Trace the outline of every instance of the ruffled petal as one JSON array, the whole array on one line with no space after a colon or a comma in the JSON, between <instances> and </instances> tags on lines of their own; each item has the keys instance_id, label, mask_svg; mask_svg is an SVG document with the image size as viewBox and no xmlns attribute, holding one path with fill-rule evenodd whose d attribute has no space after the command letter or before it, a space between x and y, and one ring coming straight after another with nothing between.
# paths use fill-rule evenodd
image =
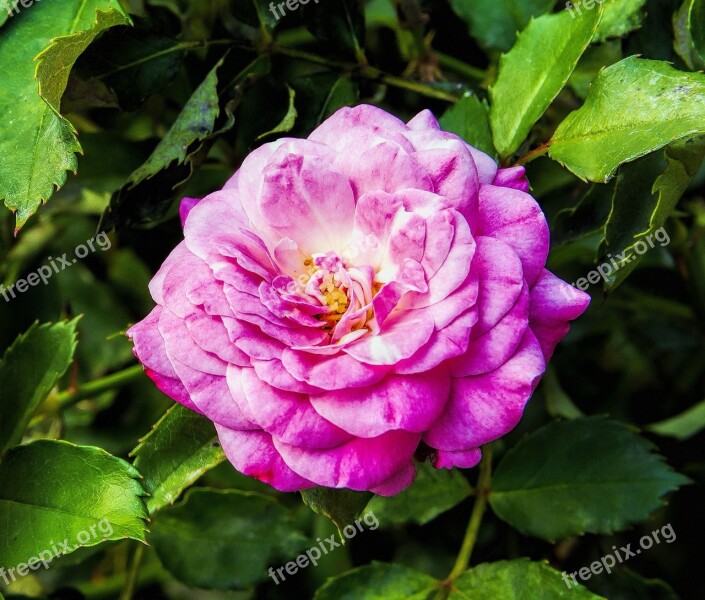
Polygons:
<instances>
[{"instance_id":1,"label":"ruffled petal","mask_svg":"<svg viewBox=\"0 0 705 600\"><path fill-rule=\"evenodd\" d=\"M273 444L271 435L261 431L239 431L216 424L216 429L219 439L227 458L236 469L245 475L252 477L270 485L279 491L286 492L298 491L315 487L314 483L300 476L287 466Z\"/></svg>"},{"instance_id":2,"label":"ruffled petal","mask_svg":"<svg viewBox=\"0 0 705 600\"><path fill-rule=\"evenodd\" d=\"M563 281L545 269L531 291L530 326L540 342L546 361L549 360L557 344L568 332L570 327L569 322L579 317L587 308L590 302L590 296L586 293Z\"/></svg>"},{"instance_id":3,"label":"ruffled petal","mask_svg":"<svg viewBox=\"0 0 705 600\"><path fill-rule=\"evenodd\" d=\"M450 379L446 369L442 367L433 371L421 374L401 377L392 375L375 385L365 388L334 391L318 395L311 396L311 403L317 412L346 431L358 437L372 438L393 430L402 430L414 432L423 432L435 422L445 405L450 389Z\"/></svg>"},{"instance_id":4,"label":"ruffled petal","mask_svg":"<svg viewBox=\"0 0 705 600\"><path fill-rule=\"evenodd\" d=\"M525 279L529 285L533 284L542 272L548 255L549 245L549 232L546 219L538 204L530 195L515 189L485 185L480 188L480 220L476 236L486 236L498 239L512 247L522 261Z\"/></svg>"},{"instance_id":5,"label":"ruffled petal","mask_svg":"<svg viewBox=\"0 0 705 600\"><path fill-rule=\"evenodd\" d=\"M336 488L349 488L355 490L369 490L385 482L410 465L421 436L420 434L401 431L391 431L375 438L368 439L356 438L347 443L332 449L320 450L306 449L286 444L273 438L274 445L288 466L295 472L319 485Z\"/></svg>"},{"instance_id":6,"label":"ruffled petal","mask_svg":"<svg viewBox=\"0 0 705 600\"><path fill-rule=\"evenodd\" d=\"M545 361L539 344L532 332L527 330L517 351L513 357L496 370L476 376L453 379L450 399L443 414L424 436L424 441L432 447L440 450L463 451L479 447L508 433L519 422L526 404L545 369Z\"/></svg>"}]
</instances>

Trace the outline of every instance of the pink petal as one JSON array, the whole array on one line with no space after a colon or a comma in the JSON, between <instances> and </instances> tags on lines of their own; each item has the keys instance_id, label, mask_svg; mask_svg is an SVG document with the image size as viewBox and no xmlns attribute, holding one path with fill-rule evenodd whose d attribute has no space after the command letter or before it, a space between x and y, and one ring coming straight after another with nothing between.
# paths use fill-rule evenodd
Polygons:
<instances>
[{"instance_id":1,"label":"pink petal","mask_svg":"<svg viewBox=\"0 0 705 600\"><path fill-rule=\"evenodd\" d=\"M336 488L349 488L355 490L369 490L381 484L403 470L408 469L420 439L420 434L401 431L392 431L370 439L357 438L336 448L321 450L311 450L285 444L274 438L274 445L288 466L297 473L316 484Z\"/></svg>"},{"instance_id":2,"label":"pink petal","mask_svg":"<svg viewBox=\"0 0 705 600\"><path fill-rule=\"evenodd\" d=\"M307 448L332 448L348 441L353 437L322 416L314 409L307 395L288 392L276 389L261 381L252 369L242 369L240 379L248 409L248 413L260 427L284 443ZM231 373L230 368L228 372L229 378Z\"/></svg>"},{"instance_id":3,"label":"pink petal","mask_svg":"<svg viewBox=\"0 0 705 600\"><path fill-rule=\"evenodd\" d=\"M527 330L515 355L498 369L478 376L454 379L450 399L443 414L424 436L424 441L432 447L441 450L461 451L479 447L508 433L519 422L526 404L545 369L545 361L539 344L532 332Z\"/></svg>"},{"instance_id":4,"label":"pink petal","mask_svg":"<svg viewBox=\"0 0 705 600\"><path fill-rule=\"evenodd\" d=\"M492 185L500 187L504 187L516 189L529 194L530 187L525 172L525 168L520 166L498 170Z\"/></svg>"},{"instance_id":5,"label":"pink petal","mask_svg":"<svg viewBox=\"0 0 705 600\"><path fill-rule=\"evenodd\" d=\"M480 462L482 454L480 448L475 448L465 451L456 451L458 452L438 450L433 464L436 469L451 469L455 467L465 469L474 467Z\"/></svg>"},{"instance_id":6,"label":"pink petal","mask_svg":"<svg viewBox=\"0 0 705 600\"><path fill-rule=\"evenodd\" d=\"M480 221L476 236L486 236L498 239L512 247L522 261L525 279L529 285L533 284L542 272L548 255L549 243L549 232L545 217L536 201L529 195L521 191L508 188L487 185L480 188Z\"/></svg>"},{"instance_id":7,"label":"pink petal","mask_svg":"<svg viewBox=\"0 0 705 600\"><path fill-rule=\"evenodd\" d=\"M224 451L228 459L238 471L270 485L279 491L288 492L297 491L314 487L314 483L305 479L293 471L287 466L274 446L270 435L260 431L239 431L221 426L216 423L216 430Z\"/></svg>"},{"instance_id":8,"label":"pink petal","mask_svg":"<svg viewBox=\"0 0 705 600\"><path fill-rule=\"evenodd\" d=\"M450 379L445 368L442 367L431 372L401 377L392 375L377 384L364 388L334 391L311 396L311 403L317 412L346 431L358 437L373 438L392 430L402 430L416 432L423 432L433 424L440 414L447 400L450 389Z\"/></svg>"},{"instance_id":9,"label":"pink petal","mask_svg":"<svg viewBox=\"0 0 705 600\"><path fill-rule=\"evenodd\" d=\"M578 318L587 308L590 302L590 296L563 281L545 269L531 291L530 326L536 335L540 343L547 361L549 360L558 342L568 333L569 327L568 322Z\"/></svg>"}]
</instances>

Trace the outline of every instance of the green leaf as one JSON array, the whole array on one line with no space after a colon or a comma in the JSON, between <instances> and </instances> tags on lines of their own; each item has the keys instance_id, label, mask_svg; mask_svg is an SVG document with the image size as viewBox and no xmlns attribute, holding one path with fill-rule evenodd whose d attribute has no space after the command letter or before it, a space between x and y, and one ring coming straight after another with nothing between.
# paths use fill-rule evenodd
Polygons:
<instances>
[{"instance_id":1,"label":"green leaf","mask_svg":"<svg viewBox=\"0 0 705 600\"><path fill-rule=\"evenodd\" d=\"M100 30L121 21L127 23L128 18L117 0L67 0L63 2L35 3L30 9L23 10L3 26L0 38L0 64L5 65L3 76L5 83L0 90L0 124L7 132L0 138L0 156L13 156L13 161L4 161L0 167L0 197L8 208L16 213L16 224L19 229L42 203L51 198L55 187L61 187L66 180L66 170L76 171L77 165L76 153L81 150L73 126L56 112L71 63ZM37 76L48 101L39 96L35 72L38 67ZM97 8L108 10L96 15ZM34 60L38 54L39 62L36 66Z\"/></svg>"},{"instance_id":2,"label":"green leaf","mask_svg":"<svg viewBox=\"0 0 705 600\"><path fill-rule=\"evenodd\" d=\"M660 422L645 426L645 429L649 431L665 437L672 437L679 440L687 440L694 436L705 428L705 402L704 400L680 414Z\"/></svg>"},{"instance_id":3,"label":"green leaf","mask_svg":"<svg viewBox=\"0 0 705 600\"><path fill-rule=\"evenodd\" d=\"M120 10L113 10L107 11L97 10L95 23L91 29L86 30L54 39L49 46L36 57L36 76L38 83L40 95L46 100L56 113L60 115L60 105L62 96L66 88L71 69L79 57L101 32L116 25L128 25L130 21L126 14Z\"/></svg>"},{"instance_id":4,"label":"green leaf","mask_svg":"<svg viewBox=\"0 0 705 600\"><path fill-rule=\"evenodd\" d=\"M555 369L549 365L541 381L542 388L545 396L547 412L553 417L560 418L572 419L585 416L584 414L574 403L562 387L558 378Z\"/></svg>"},{"instance_id":5,"label":"green leaf","mask_svg":"<svg viewBox=\"0 0 705 600\"><path fill-rule=\"evenodd\" d=\"M182 491L199 479L203 474L226 459L219 442L212 422L195 412L177 404L170 408L132 452L134 466L144 477L143 485L147 493L151 496L146 503L150 514L177 500Z\"/></svg>"},{"instance_id":6,"label":"green leaf","mask_svg":"<svg viewBox=\"0 0 705 600\"><path fill-rule=\"evenodd\" d=\"M524 534L552 541L587 532L607 534L624 529L632 524L646 520L662 503L662 496L689 482L687 478L673 471L655 451L655 447L627 425L602 418L578 418L570 421L549 424L525 438L504 456L493 477L489 502L496 514Z\"/></svg>"},{"instance_id":7,"label":"green leaf","mask_svg":"<svg viewBox=\"0 0 705 600\"><path fill-rule=\"evenodd\" d=\"M439 582L427 575L396 564L374 562L369 565L355 569L337 577L331 579L316 592L313 600L427 600L430 594L439 587Z\"/></svg>"},{"instance_id":8,"label":"green leaf","mask_svg":"<svg viewBox=\"0 0 705 600\"><path fill-rule=\"evenodd\" d=\"M581 108L568 115L558 128L550 143L550 156L561 163L581 178L605 183L613 176L619 165L654 151L676 140L705 132L705 75L698 73L686 73L675 69L665 62L629 57L603 70L592 83L586 102Z\"/></svg>"},{"instance_id":9,"label":"green leaf","mask_svg":"<svg viewBox=\"0 0 705 600\"><path fill-rule=\"evenodd\" d=\"M517 32L523 30L531 19L550 12L556 4L556 0L476 0L472 2L465 0L450 0L451 6L461 19L468 23L470 35L478 40L484 48L508 51L515 44Z\"/></svg>"},{"instance_id":10,"label":"green leaf","mask_svg":"<svg viewBox=\"0 0 705 600\"><path fill-rule=\"evenodd\" d=\"M34 325L26 332L18 337L11 347L7 349L0 364L0 456L6 450L19 442L33 414L55 386L71 364L76 346L76 327L78 323L78 319L69 322L64 321L54 324Z\"/></svg>"},{"instance_id":11,"label":"green leaf","mask_svg":"<svg viewBox=\"0 0 705 600\"><path fill-rule=\"evenodd\" d=\"M600 42L613 37L622 37L641 26L643 19L642 9L647 0L610 0L604 3L605 8L603 17L598 28L597 32L593 41Z\"/></svg>"},{"instance_id":12,"label":"green leaf","mask_svg":"<svg viewBox=\"0 0 705 600\"><path fill-rule=\"evenodd\" d=\"M0 532L0 566L13 567L43 552L51 552L53 544L65 541L71 545L62 554L84 546L93 546L105 540L132 539L144 542L147 514L142 497L145 493L137 480L139 474L132 466L98 448L78 446L61 441L43 440L11 449L0 464Z\"/></svg>"},{"instance_id":13,"label":"green leaf","mask_svg":"<svg viewBox=\"0 0 705 600\"><path fill-rule=\"evenodd\" d=\"M705 61L705 0L692 0L688 16L688 22L693 46L701 61Z\"/></svg>"},{"instance_id":14,"label":"green leaf","mask_svg":"<svg viewBox=\"0 0 705 600\"><path fill-rule=\"evenodd\" d=\"M567 584L560 573L544 562L534 562L524 558L515 560L481 564L465 572L455 581L448 600L495 600L500 598L504 600L556 600L563 599L586 600L599 600L601 597L594 594L581 585L575 585L569 577Z\"/></svg>"},{"instance_id":15,"label":"green leaf","mask_svg":"<svg viewBox=\"0 0 705 600\"><path fill-rule=\"evenodd\" d=\"M162 217L178 194L198 169L218 136L231 128L234 123L233 113L237 100L231 101L231 95L242 96L243 90L250 82L268 72L270 65L268 57L258 58L234 78L219 74L221 69L229 74L232 55L228 54L215 65L187 102L172 125L146 162L131 175L127 183L112 196L110 205L103 216L100 227L104 229L137 223L146 223Z\"/></svg>"},{"instance_id":16,"label":"green leaf","mask_svg":"<svg viewBox=\"0 0 705 600\"><path fill-rule=\"evenodd\" d=\"M164 567L175 577L190 586L220 589L240 589L268 578L267 567L276 559L292 560L308 542L295 528L286 509L275 500L262 494L232 490L224 491L196 488L187 493L183 502L159 512L152 525L149 541L156 551Z\"/></svg>"},{"instance_id":17,"label":"green leaf","mask_svg":"<svg viewBox=\"0 0 705 600\"><path fill-rule=\"evenodd\" d=\"M312 3L302 8L304 20L310 32L319 39L330 43L361 62L366 62L364 56L365 34L364 0L339 0L332 2Z\"/></svg>"},{"instance_id":18,"label":"green leaf","mask_svg":"<svg viewBox=\"0 0 705 600\"><path fill-rule=\"evenodd\" d=\"M598 9L584 12L582 16L574 18L566 11L533 19L520 35L514 47L500 59L498 78L489 90L491 99L490 122L495 145L501 157L508 156L518 149L534 125L563 88L596 31L603 10L601 5Z\"/></svg>"},{"instance_id":19,"label":"green leaf","mask_svg":"<svg viewBox=\"0 0 705 600\"><path fill-rule=\"evenodd\" d=\"M612 266L616 264L619 269L612 270L605 280L605 290L613 290L630 274L650 249L667 245L671 239L665 231L657 233L664 225L667 219L674 211L679 200L698 171L705 155L705 138L696 138L675 143L663 150L651 154L625 166L618 174L612 200L612 208L605 226L605 234L600 251L600 260Z\"/></svg>"},{"instance_id":20,"label":"green leaf","mask_svg":"<svg viewBox=\"0 0 705 600\"><path fill-rule=\"evenodd\" d=\"M296 92L291 86L287 85L289 101L287 111L281 122L272 129L259 135L255 140L260 140L270 135L290 132L294 127L298 114L295 104Z\"/></svg>"},{"instance_id":21,"label":"green leaf","mask_svg":"<svg viewBox=\"0 0 705 600\"><path fill-rule=\"evenodd\" d=\"M368 510L374 513L380 523L388 524L414 522L420 525L424 525L461 502L471 494L471 487L463 475L457 470L435 469L430 463L426 462L418 466L416 479L412 485L396 496L390 497L375 496L368 505Z\"/></svg>"},{"instance_id":22,"label":"green leaf","mask_svg":"<svg viewBox=\"0 0 705 600\"><path fill-rule=\"evenodd\" d=\"M373 495L367 492L362 492L346 489L338 489L323 487L314 487L301 492L304 503L317 513L329 518L337 527L340 532L347 525L353 524L356 519L361 515Z\"/></svg>"},{"instance_id":23,"label":"green leaf","mask_svg":"<svg viewBox=\"0 0 705 600\"><path fill-rule=\"evenodd\" d=\"M486 102L481 100L474 94L467 94L443 114L439 120L440 125L444 130L454 133L462 138L469 144L491 156L496 157L496 151L492 139L492 134L489 123L489 108Z\"/></svg>"}]
</instances>

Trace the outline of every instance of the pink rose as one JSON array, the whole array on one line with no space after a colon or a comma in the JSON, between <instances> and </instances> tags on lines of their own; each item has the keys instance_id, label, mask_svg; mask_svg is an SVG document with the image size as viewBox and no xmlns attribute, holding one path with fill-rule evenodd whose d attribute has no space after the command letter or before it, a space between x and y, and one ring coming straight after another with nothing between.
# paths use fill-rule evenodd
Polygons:
<instances>
[{"instance_id":1,"label":"pink rose","mask_svg":"<svg viewBox=\"0 0 705 600\"><path fill-rule=\"evenodd\" d=\"M436 468L471 467L479 461L481 446L507 433L517 424L555 346L587 306L590 298L544 269L550 238L544 214L529 192L523 168L499 169L491 158L441 129L429 111L424 111L407 124L378 108L361 106L339 110L305 140L282 139L255 150L222 189L199 202L186 198L181 207L185 239L169 256L149 286L157 308L129 331L139 359L162 392L213 421L228 458L239 471L287 492L318 485L395 495L415 479L414 455L421 442L434 449Z\"/></svg>"}]
</instances>

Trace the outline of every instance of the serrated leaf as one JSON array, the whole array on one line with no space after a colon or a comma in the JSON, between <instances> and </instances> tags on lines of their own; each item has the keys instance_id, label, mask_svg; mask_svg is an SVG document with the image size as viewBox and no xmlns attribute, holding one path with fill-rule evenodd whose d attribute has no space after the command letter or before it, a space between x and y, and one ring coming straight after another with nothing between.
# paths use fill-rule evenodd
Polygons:
<instances>
[{"instance_id":1,"label":"serrated leaf","mask_svg":"<svg viewBox=\"0 0 705 600\"><path fill-rule=\"evenodd\" d=\"M151 432L145 436L131 454L134 458L133 464L144 477L143 487L150 496L145 503L150 514L177 500L182 491L198 480L203 474L226 459L219 442L212 422L184 406L177 404L170 408L154 426Z\"/></svg>"},{"instance_id":2,"label":"serrated leaf","mask_svg":"<svg viewBox=\"0 0 705 600\"><path fill-rule=\"evenodd\" d=\"M467 94L442 115L439 121L442 128L459 136L471 145L493 157L497 154L493 143L489 120L489 108L486 102L481 100L474 94Z\"/></svg>"},{"instance_id":3,"label":"serrated leaf","mask_svg":"<svg viewBox=\"0 0 705 600\"><path fill-rule=\"evenodd\" d=\"M697 434L705 428L705 401L702 401L689 409L678 415L650 425L645 426L645 429L658 435L683 440L689 439Z\"/></svg>"},{"instance_id":4,"label":"serrated leaf","mask_svg":"<svg viewBox=\"0 0 705 600\"><path fill-rule=\"evenodd\" d=\"M656 234L664 225L697 172L705 156L705 138L697 138L679 142L627 165L620 172L617 178L612 199L612 208L605 225L605 234L600 251L600 261L619 267L611 272L605 280L605 290L614 290L634 269L650 249L667 245L671 241L667 233Z\"/></svg>"},{"instance_id":5,"label":"serrated leaf","mask_svg":"<svg viewBox=\"0 0 705 600\"><path fill-rule=\"evenodd\" d=\"M241 589L268 578L267 566L275 560L291 560L310 542L297 531L286 509L275 500L262 494L232 490L225 491L197 488L188 492L182 502L173 507L160 511L152 524L149 542L155 549L164 567L175 577L188 585L224 590Z\"/></svg>"},{"instance_id":6,"label":"serrated leaf","mask_svg":"<svg viewBox=\"0 0 705 600\"><path fill-rule=\"evenodd\" d=\"M454 583L448 600L495 600L500 598L504 600L557 600L564 599L587 600L600 600L601 597L594 594L581 585L574 585L570 579L567 585L560 573L544 562L534 562L527 559L515 560L481 564L463 573Z\"/></svg>"},{"instance_id":7,"label":"serrated leaf","mask_svg":"<svg viewBox=\"0 0 705 600\"><path fill-rule=\"evenodd\" d=\"M65 541L72 547L63 550L62 555L83 546L93 546L105 540L132 539L144 542L147 514L142 497L145 493L138 481L139 473L128 463L98 448L78 446L61 441L43 440L11 449L0 464L0 541L0 567L13 567L43 552L52 550L52 545Z\"/></svg>"},{"instance_id":8,"label":"serrated leaf","mask_svg":"<svg viewBox=\"0 0 705 600\"><path fill-rule=\"evenodd\" d=\"M549 424L525 438L504 456L493 476L489 501L496 514L524 534L551 541L585 533L611 533L645 520L660 506L664 495L689 482L687 478L673 471L660 456L654 453L655 447L624 423L593 417Z\"/></svg>"},{"instance_id":9,"label":"serrated leaf","mask_svg":"<svg viewBox=\"0 0 705 600\"><path fill-rule=\"evenodd\" d=\"M468 24L470 35L478 40L484 48L508 51L515 43L517 33L525 28L531 19L550 12L556 4L556 0L475 0L471 2L464 0L450 0L451 5L456 14Z\"/></svg>"},{"instance_id":10,"label":"serrated leaf","mask_svg":"<svg viewBox=\"0 0 705 600\"><path fill-rule=\"evenodd\" d=\"M425 462L417 467L417 475L412 485L397 495L392 497L375 496L368 505L368 510L374 513L380 523L389 524L413 522L423 525L429 522L439 515L449 510L467 498L472 492L471 486L458 470L434 469L430 463Z\"/></svg>"},{"instance_id":11,"label":"serrated leaf","mask_svg":"<svg viewBox=\"0 0 705 600\"><path fill-rule=\"evenodd\" d=\"M76 347L76 330L78 319L69 322L65 321L54 324L32 325L28 331L18 337L11 347L7 349L0 363L0 456L9 448L19 442L32 416L70 366Z\"/></svg>"},{"instance_id":12,"label":"serrated leaf","mask_svg":"<svg viewBox=\"0 0 705 600\"><path fill-rule=\"evenodd\" d=\"M353 523L362 513L372 497L370 492L361 492L348 489L338 489L323 487L314 487L301 492L304 503L317 513L329 518L337 527L340 533L345 526Z\"/></svg>"},{"instance_id":13,"label":"serrated leaf","mask_svg":"<svg viewBox=\"0 0 705 600\"><path fill-rule=\"evenodd\" d=\"M508 156L518 149L532 128L564 86L594 35L604 9L600 7L574 18L566 11L533 19L519 37L513 48L500 58L498 78L490 88L490 123L495 146L502 157Z\"/></svg>"},{"instance_id":14,"label":"serrated leaf","mask_svg":"<svg viewBox=\"0 0 705 600\"><path fill-rule=\"evenodd\" d=\"M221 69L229 73L229 55L225 55L213 68L188 101L169 130L145 163L132 174L126 184L112 196L110 205L102 217L100 228L109 229L119 226L153 221L163 216L175 197L198 169L218 135L230 129L234 123L233 110L242 97L242 87L249 85L250 81L267 73L270 67L269 57L261 57L255 60L235 77L219 74ZM230 100L232 94L237 96L236 100Z\"/></svg>"},{"instance_id":15,"label":"serrated leaf","mask_svg":"<svg viewBox=\"0 0 705 600\"><path fill-rule=\"evenodd\" d=\"M605 183L613 176L619 165L650 153L674 141L705 132L705 74L678 71L665 62L629 57L603 70L593 82L584 106L568 115L558 128L550 143L549 155L581 178Z\"/></svg>"},{"instance_id":16,"label":"serrated leaf","mask_svg":"<svg viewBox=\"0 0 705 600\"><path fill-rule=\"evenodd\" d=\"M593 42L600 42L613 37L621 37L641 26L643 18L642 9L647 0L609 0L608 2L604 2L605 10Z\"/></svg>"},{"instance_id":17,"label":"serrated leaf","mask_svg":"<svg viewBox=\"0 0 705 600\"><path fill-rule=\"evenodd\" d=\"M430 594L440 587L439 582L427 575L397 564L374 562L369 565L358 568L331 579L316 592L313 600L427 600Z\"/></svg>"},{"instance_id":18,"label":"serrated leaf","mask_svg":"<svg viewBox=\"0 0 705 600\"><path fill-rule=\"evenodd\" d=\"M118 0L68 0L61 2L36 3L30 9L23 10L3 26L0 38L0 64L5 65L4 76L5 85L0 90L0 124L8 133L0 138L0 156L6 158L0 166L0 197L8 208L16 213L16 227L20 228L39 206L53 195L54 188L62 186L66 180L66 170L76 171L77 163L75 153L81 150L73 126L55 111L58 106L64 74L59 72L49 81L44 79L44 88L50 101L46 101L40 96L35 78L35 57L43 52L48 52L43 57L55 66L59 65L65 70L71 67L70 61L100 29L118 21L120 17L127 18ZM106 10L102 17L95 17L98 9ZM46 77L47 73L43 68L38 77ZM79 31L87 33L74 38Z\"/></svg>"}]
</instances>

